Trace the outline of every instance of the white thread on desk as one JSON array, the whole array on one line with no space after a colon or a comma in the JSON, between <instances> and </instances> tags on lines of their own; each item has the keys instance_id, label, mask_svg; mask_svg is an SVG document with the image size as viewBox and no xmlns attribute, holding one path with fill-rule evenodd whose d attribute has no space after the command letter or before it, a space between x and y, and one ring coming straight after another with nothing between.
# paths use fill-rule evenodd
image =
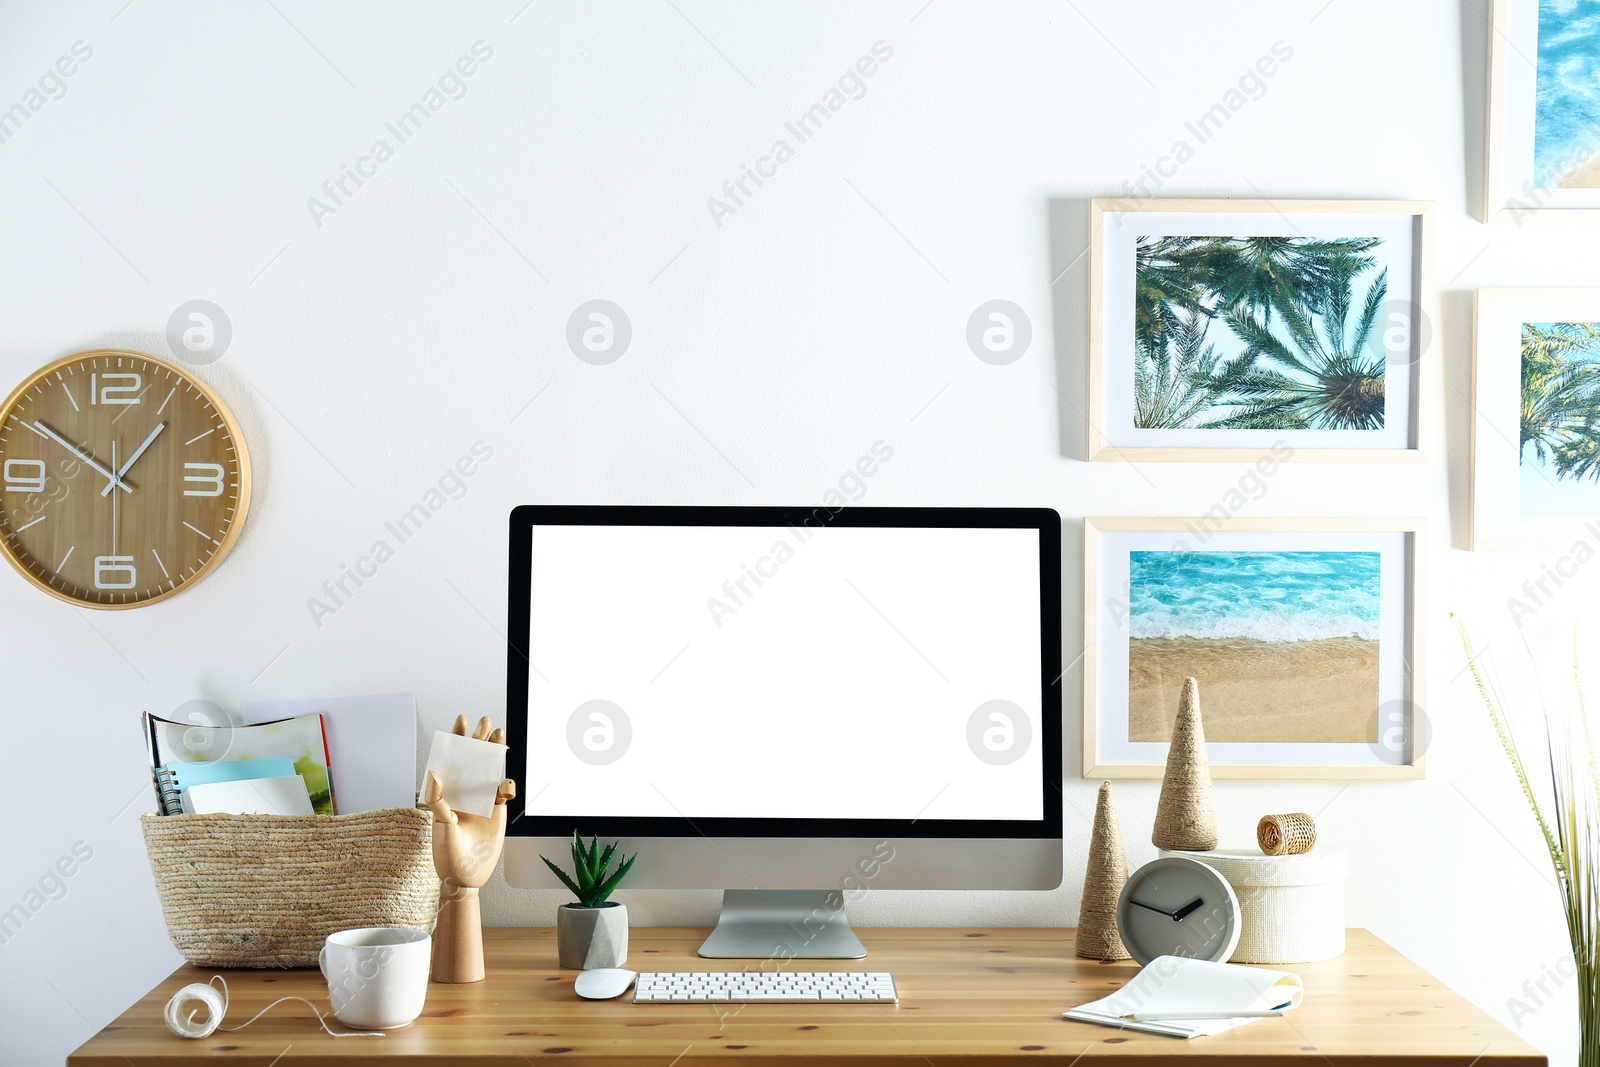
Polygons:
<instances>
[{"instance_id":1,"label":"white thread on desk","mask_svg":"<svg viewBox=\"0 0 1600 1067\"><path fill-rule=\"evenodd\" d=\"M324 1031L332 1037L366 1036L383 1037L385 1033L373 1031L334 1032L319 1009L310 1000L295 996L280 998L265 1007L250 1019L234 1027L220 1027L228 1006L228 993L225 978L217 975L207 984L194 983L184 986L169 999L162 1013L166 1024L174 1034L195 1039L208 1037L220 1029L227 1033L240 1030L254 1022L273 1008L286 1001L299 1001L312 1009ZM203 1009L207 1014L203 1021L195 1021ZM216 981L222 983L221 993L215 986ZM188 1007L187 1015L181 1014Z\"/></svg>"}]
</instances>

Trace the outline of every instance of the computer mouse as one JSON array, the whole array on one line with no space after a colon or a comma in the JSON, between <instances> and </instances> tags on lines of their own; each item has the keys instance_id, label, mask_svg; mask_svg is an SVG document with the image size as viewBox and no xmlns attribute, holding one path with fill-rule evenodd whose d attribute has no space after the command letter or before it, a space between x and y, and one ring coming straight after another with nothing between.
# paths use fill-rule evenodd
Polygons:
<instances>
[{"instance_id":1,"label":"computer mouse","mask_svg":"<svg viewBox=\"0 0 1600 1067\"><path fill-rule=\"evenodd\" d=\"M637 976L637 972L623 968L596 968L581 972L574 981L574 990L578 995L587 999L610 999L620 996L630 988Z\"/></svg>"}]
</instances>

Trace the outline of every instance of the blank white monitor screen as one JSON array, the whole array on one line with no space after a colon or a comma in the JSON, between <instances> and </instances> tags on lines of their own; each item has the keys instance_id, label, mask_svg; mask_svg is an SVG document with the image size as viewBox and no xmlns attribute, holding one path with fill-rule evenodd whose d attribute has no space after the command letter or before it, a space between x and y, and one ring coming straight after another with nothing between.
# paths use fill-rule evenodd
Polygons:
<instances>
[{"instance_id":1,"label":"blank white monitor screen","mask_svg":"<svg viewBox=\"0 0 1600 1067\"><path fill-rule=\"evenodd\" d=\"M1035 529L731 526L535 525L531 537L527 708L507 710L527 752L525 812L532 816L934 820L1039 820L1045 817L1040 737L1041 695L1040 533Z\"/></svg>"}]
</instances>

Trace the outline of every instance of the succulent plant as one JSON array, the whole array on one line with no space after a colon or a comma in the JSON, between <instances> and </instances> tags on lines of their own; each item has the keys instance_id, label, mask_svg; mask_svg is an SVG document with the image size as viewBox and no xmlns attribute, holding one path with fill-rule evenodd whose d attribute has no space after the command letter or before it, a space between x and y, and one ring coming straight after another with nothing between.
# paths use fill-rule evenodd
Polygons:
<instances>
[{"instance_id":1,"label":"succulent plant","mask_svg":"<svg viewBox=\"0 0 1600 1067\"><path fill-rule=\"evenodd\" d=\"M637 859L637 853L625 859L614 871L609 869L618 844L614 842L600 850L596 836L587 847L575 830L572 842L571 851L574 874L570 876L545 856L541 858L575 896L580 906L590 908L603 906Z\"/></svg>"}]
</instances>

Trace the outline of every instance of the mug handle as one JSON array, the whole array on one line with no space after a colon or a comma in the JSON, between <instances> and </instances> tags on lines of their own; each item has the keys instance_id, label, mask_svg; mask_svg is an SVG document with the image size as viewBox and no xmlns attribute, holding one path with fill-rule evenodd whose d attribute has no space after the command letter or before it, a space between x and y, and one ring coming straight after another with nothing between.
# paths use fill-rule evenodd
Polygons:
<instances>
[{"instance_id":1,"label":"mug handle","mask_svg":"<svg viewBox=\"0 0 1600 1067\"><path fill-rule=\"evenodd\" d=\"M324 978L328 980L328 974L326 966L326 957L327 947L326 943L319 949L318 958L318 967Z\"/></svg>"}]
</instances>

